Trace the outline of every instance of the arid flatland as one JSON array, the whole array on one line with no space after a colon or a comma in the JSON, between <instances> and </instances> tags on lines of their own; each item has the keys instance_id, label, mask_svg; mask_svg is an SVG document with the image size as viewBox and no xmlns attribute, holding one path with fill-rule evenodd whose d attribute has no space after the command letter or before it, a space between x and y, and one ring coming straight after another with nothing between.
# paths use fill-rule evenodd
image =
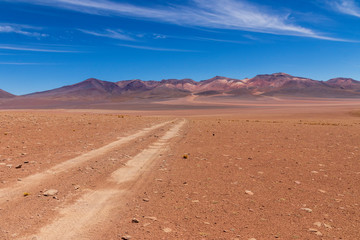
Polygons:
<instances>
[{"instance_id":1,"label":"arid flatland","mask_svg":"<svg viewBox=\"0 0 360 240\"><path fill-rule=\"evenodd\" d=\"M0 239L246 239L357 239L360 234L360 190L358 186L360 177L360 121L359 110L355 103L348 107L332 105L323 108L302 106L279 108L275 107L250 110L237 108L220 111L215 109L195 110L159 111L147 112L146 116L137 112L125 111L65 110L39 111L0 111Z\"/></svg>"}]
</instances>

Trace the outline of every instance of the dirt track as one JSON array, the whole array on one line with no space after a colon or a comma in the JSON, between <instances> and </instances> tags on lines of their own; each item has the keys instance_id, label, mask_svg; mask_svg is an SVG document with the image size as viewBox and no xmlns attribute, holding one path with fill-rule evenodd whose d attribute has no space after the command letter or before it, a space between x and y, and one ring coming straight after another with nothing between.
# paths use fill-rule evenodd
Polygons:
<instances>
[{"instance_id":1,"label":"dirt track","mask_svg":"<svg viewBox=\"0 0 360 240\"><path fill-rule=\"evenodd\" d=\"M357 239L360 234L359 184L360 178L360 118L351 114L344 115L341 111L336 119L333 114L300 118L296 115L290 118L267 118L254 116L248 119L240 116L212 117L163 118L127 116L123 119L116 115L95 114L86 116L74 113L1 113L2 131L8 133L1 136L2 148L0 169L2 182L0 192L0 239L120 239L128 235L135 239L339 239ZM64 148L60 145L46 146L47 156L55 156L56 151L63 151L57 157L34 160L32 155L41 156L41 149L31 152L30 146L39 140L36 128L30 128L27 135L15 134L19 126L11 126L7 119L21 119L24 126L34 118L38 119L38 123L48 135L48 145L59 137L49 133L63 123L65 133L61 137L71 143ZM88 128L75 138L73 128L80 132L82 127L87 127L89 118L105 135L97 135L94 129ZM53 196L42 196L46 189L55 189L59 192ZM78 153L67 158L65 148ZM65 126L72 123L67 133ZM92 146L91 150L80 146ZM21 168L14 167L22 162ZM88 135L98 137L92 140ZM86 123L76 127L79 122ZM31 195L24 196L25 191ZM20 154L26 150L26 155ZM62 122L64 118L69 122Z\"/></svg>"}]
</instances>

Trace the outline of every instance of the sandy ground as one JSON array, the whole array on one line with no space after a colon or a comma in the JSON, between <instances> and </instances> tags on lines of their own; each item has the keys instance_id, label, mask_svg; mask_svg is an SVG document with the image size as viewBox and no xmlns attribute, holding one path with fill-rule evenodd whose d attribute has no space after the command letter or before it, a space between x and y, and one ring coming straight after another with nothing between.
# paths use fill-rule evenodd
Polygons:
<instances>
[{"instance_id":1,"label":"sandy ground","mask_svg":"<svg viewBox=\"0 0 360 240\"><path fill-rule=\"evenodd\" d=\"M90 110L55 111L1 111L0 117L0 239L234 239L360 239L360 109L356 103L318 107L294 106L250 108L189 110L185 115L183 109L162 111L155 110L145 116L139 112Z\"/></svg>"}]
</instances>

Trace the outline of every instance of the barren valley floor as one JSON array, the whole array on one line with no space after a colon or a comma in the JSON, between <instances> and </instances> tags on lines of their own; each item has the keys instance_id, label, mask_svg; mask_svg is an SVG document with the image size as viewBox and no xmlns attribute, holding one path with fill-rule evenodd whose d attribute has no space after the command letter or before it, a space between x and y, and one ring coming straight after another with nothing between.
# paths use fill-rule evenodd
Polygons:
<instances>
[{"instance_id":1,"label":"barren valley floor","mask_svg":"<svg viewBox=\"0 0 360 240\"><path fill-rule=\"evenodd\" d=\"M222 112L210 109L205 110L154 112L144 115L137 112L106 111L94 110L4 111L0 112L0 239L219 239L358 239L360 235L360 124L359 109L354 107L309 108L304 106L300 108L279 109L270 107L265 113L227 109Z\"/></svg>"}]
</instances>

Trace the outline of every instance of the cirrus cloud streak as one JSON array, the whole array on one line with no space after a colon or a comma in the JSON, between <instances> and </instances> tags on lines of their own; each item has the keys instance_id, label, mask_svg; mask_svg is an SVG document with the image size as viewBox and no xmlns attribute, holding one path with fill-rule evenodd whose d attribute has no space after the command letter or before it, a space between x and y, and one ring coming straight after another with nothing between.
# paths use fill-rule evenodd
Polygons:
<instances>
[{"instance_id":1,"label":"cirrus cloud streak","mask_svg":"<svg viewBox=\"0 0 360 240\"><path fill-rule=\"evenodd\" d=\"M109 16L118 16L136 18L159 22L163 23L174 24L186 27L198 27L216 29L236 30L281 35L297 36L321 39L335 41L343 41L343 40L326 36L306 27L301 26L297 24L290 18L291 12L286 12L272 11L267 7L258 5L245 0L190 0L188 5L154 5L150 7L137 5L128 3L116 2L108 0L101 1L89 0L55 0L51 1L45 0L12 0L12 2L24 2L28 3L66 9L89 14L93 14ZM103 33L108 35L112 33Z\"/></svg>"}]
</instances>

